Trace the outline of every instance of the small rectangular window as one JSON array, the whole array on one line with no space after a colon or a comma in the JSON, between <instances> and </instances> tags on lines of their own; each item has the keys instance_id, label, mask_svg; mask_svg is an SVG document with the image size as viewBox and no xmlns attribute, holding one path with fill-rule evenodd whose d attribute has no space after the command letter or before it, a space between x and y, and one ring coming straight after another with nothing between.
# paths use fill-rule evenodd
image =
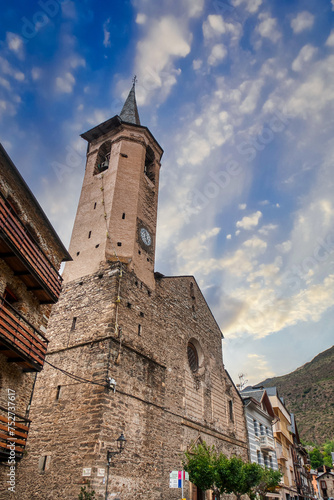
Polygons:
<instances>
[{"instance_id":1,"label":"small rectangular window","mask_svg":"<svg viewBox=\"0 0 334 500\"><path fill-rule=\"evenodd\" d=\"M121 242L117 242L117 246L120 246L118 247L122 246L122 243Z\"/></svg>"},{"instance_id":2,"label":"small rectangular window","mask_svg":"<svg viewBox=\"0 0 334 500\"><path fill-rule=\"evenodd\" d=\"M122 219L124 220L126 215L124 212L122 215Z\"/></svg>"},{"instance_id":3,"label":"small rectangular window","mask_svg":"<svg viewBox=\"0 0 334 500\"><path fill-rule=\"evenodd\" d=\"M72 322L71 331L73 331L75 329L76 325L77 317L73 317Z\"/></svg>"},{"instance_id":4,"label":"small rectangular window","mask_svg":"<svg viewBox=\"0 0 334 500\"><path fill-rule=\"evenodd\" d=\"M138 324L138 335L141 336L142 332L142 328L141 324Z\"/></svg>"},{"instance_id":5,"label":"small rectangular window","mask_svg":"<svg viewBox=\"0 0 334 500\"><path fill-rule=\"evenodd\" d=\"M95 201L94 206L94 211L96 208L97 203Z\"/></svg>"},{"instance_id":6,"label":"small rectangular window","mask_svg":"<svg viewBox=\"0 0 334 500\"><path fill-rule=\"evenodd\" d=\"M89 240L91 237L91 235L92 231L89 231L88 238Z\"/></svg>"},{"instance_id":7,"label":"small rectangular window","mask_svg":"<svg viewBox=\"0 0 334 500\"><path fill-rule=\"evenodd\" d=\"M234 420L233 413L233 401L231 400L229 400L229 413L230 421L234 422L232 421Z\"/></svg>"},{"instance_id":8,"label":"small rectangular window","mask_svg":"<svg viewBox=\"0 0 334 500\"><path fill-rule=\"evenodd\" d=\"M61 391L61 387L59 384L57 387L56 400L59 400L60 399Z\"/></svg>"}]
</instances>

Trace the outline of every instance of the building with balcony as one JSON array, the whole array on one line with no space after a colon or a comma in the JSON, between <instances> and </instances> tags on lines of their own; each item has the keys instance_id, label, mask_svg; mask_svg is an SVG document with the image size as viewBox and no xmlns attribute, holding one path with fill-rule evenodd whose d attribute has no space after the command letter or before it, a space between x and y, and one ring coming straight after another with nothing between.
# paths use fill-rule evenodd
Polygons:
<instances>
[{"instance_id":1,"label":"building with balcony","mask_svg":"<svg viewBox=\"0 0 334 500\"><path fill-rule=\"evenodd\" d=\"M283 477L281 482L280 495L282 500L286 500L297 499L299 495L297 490L293 459L292 450L294 445L292 428L291 425L291 416L284 403L284 400L280 397L276 387L266 388L266 390L275 414L276 418L273 428L276 452L279 468L283 474Z\"/></svg>"},{"instance_id":2,"label":"building with balcony","mask_svg":"<svg viewBox=\"0 0 334 500\"><path fill-rule=\"evenodd\" d=\"M51 305L57 302L62 284L62 279L58 272L61 261L72 260L36 199L2 146L0 144L0 469L1 487L7 489L8 458L14 458L14 468L23 456L29 434L30 421L29 414L37 374L43 369L48 343L45 333Z\"/></svg>"},{"instance_id":3,"label":"building with balcony","mask_svg":"<svg viewBox=\"0 0 334 500\"><path fill-rule=\"evenodd\" d=\"M306 449L302 445L300 441L298 429L294 414L290 414L291 418L291 429L293 437L293 447L291 448L292 460L293 458L294 473L297 491L300 499L309 499L314 497L315 493L312 483L311 470L309 456Z\"/></svg>"},{"instance_id":4,"label":"building with balcony","mask_svg":"<svg viewBox=\"0 0 334 500\"><path fill-rule=\"evenodd\" d=\"M240 392L244 403L246 421L247 425L248 436L250 455L250 461L278 471L278 466L275 448L275 444L273 435L272 426L276 419L276 417L268 396L266 390L262 388L246 388ZM273 493L269 495L273 498L278 498L278 494Z\"/></svg>"}]
</instances>

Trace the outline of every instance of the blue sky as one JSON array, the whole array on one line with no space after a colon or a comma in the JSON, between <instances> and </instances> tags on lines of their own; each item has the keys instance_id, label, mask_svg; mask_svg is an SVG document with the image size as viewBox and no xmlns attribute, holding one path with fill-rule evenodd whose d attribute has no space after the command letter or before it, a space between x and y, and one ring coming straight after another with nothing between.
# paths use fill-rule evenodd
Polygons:
<instances>
[{"instance_id":1,"label":"blue sky","mask_svg":"<svg viewBox=\"0 0 334 500\"><path fill-rule=\"evenodd\" d=\"M194 274L224 333L224 362L236 383L240 372L252 383L293 370L333 344L334 296L333 162L334 158L333 126L334 78L334 0L283 1L279 0L165 0L99 1L42 0L34 2L13 1L10 6L3 1L0 41L0 140L32 189L66 246L69 242L84 170L86 143L78 135L119 112L130 88L133 75L138 76L137 97L142 124L148 126L165 151L161 172L156 269L167 275Z\"/></svg>"}]
</instances>

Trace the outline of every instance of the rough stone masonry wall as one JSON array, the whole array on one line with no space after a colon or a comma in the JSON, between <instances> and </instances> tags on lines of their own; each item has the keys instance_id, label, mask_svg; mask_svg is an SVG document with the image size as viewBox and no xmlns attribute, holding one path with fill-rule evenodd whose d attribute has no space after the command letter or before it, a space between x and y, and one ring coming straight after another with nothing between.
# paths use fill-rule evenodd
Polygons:
<instances>
[{"instance_id":1,"label":"rough stone masonry wall","mask_svg":"<svg viewBox=\"0 0 334 500\"><path fill-rule=\"evenodd\" d=\"M40 209L32 199L31 193L25 187L15 171L4 156L0 153L0 179L1 191L4 196L9 198L11 202L17 210L21 220L28 228L37 243L58 270L64 253ZM6 286L14 293L18 300L13 305L22 316L38 329L45 328L51 309L50 305L41 305L32 291L28 291L26 286L21 280L4 261L0 259L0 296L3 297ZM14 362L10 363L5 355L0 354L0 406L7 408L8 400L8 389L15 390L15 411L18 415L31 418L28 412L36 375L35 373L25 373L19 365ZM7 490L8 470L6 463L0 465L0 498L10 498ZM3 416L7 414L2 412Z\"/></svg>"},{"instance_id":2,"label":"rough stone masonry wall","mask_svg":"<svg viewBox=\"0 0 334 500\"><path fill-rule=\"evenodd\" d=\"M116 393L103 387L74 381L58 370L48 366L39 377L35 393L32 428L30 433L28 456L23 460L18 477L18 498L24 500L33 497L40 500L76 498L83 483L82 468L92 468L91 482L99 500L105 497L105 478L97 476L98 468L106 469L107 449L115 449L117 436L123 431L128 441L126 450L112 460L109 477L109 498L133 499L158 500L178 500L180 493L178 489L169 489L169 471L181 469L183 451L199 437L230 455L234 453L247 458L246 434L241 401L223 368L220 332L193 278L164 278L157 282L155 290L151 290L132 273L124 270L120 285L120 302L118 306L118 328L115 329L116 302L119 284L117 265L104 265L98 273L66 285L58 303L54 308L50 324L51 348L47 360L57 367L103 385L108 375L117 381ZM203 352L201 372L197 378L190 372L187 356L188 339L197 339ZM42 456L50 456L45 472L37 470ZM234 420L230 423L227 402L231 399L234 405ZM77 317L75 328L71 331L72 317Z\"/></svg>"}]
</instances>

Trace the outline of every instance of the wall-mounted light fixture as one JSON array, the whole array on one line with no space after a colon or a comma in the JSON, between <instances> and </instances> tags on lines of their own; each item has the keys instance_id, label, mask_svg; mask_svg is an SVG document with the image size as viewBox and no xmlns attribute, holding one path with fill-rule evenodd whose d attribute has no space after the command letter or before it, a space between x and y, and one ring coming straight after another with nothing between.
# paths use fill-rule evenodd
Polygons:
<instances>
[{"instance_id":1,"label":"wall-mounted light fixture","mask_svg":"<svg viewBox=\"0 0 334 500\"><path fill-rule=\"evenodd\" d=\"M122 432L118 439L116 440L117 446L117 451L109 450L107 452L107 476L106 487L105 500L108 500L108 490L109 470L110 466L112 457L116 455L121 453L125 448L127 441Z\"/></svg>"}]
</instances>

